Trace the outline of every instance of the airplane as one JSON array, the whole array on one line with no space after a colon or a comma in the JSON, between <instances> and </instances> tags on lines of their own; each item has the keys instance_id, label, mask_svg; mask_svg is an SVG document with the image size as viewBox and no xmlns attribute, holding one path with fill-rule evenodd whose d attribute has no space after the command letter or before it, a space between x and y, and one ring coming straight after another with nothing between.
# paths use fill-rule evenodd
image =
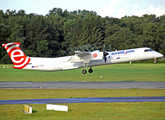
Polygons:
<instances>
[{"instance_id":1,"label":"airplane","mask_svg":"<svg viewBox=\"0 0 165 120\"><path fill-rule=\"evenodd\" d=\"M51 71L68 70L70 69L83 68L82 73L85 74L87 73L86 67L90 67L88 71L90 73L94 72L93 71L92 67L95 66L105 65L112 64L127 62L138 61L143 60L154 59L154 63L156 63L156 59L159 58L163 57L163 55L162 54L151 49L147 47L131 49L122 50L118 51L110 51L109 49L109 52L105 51L105 46L104 44L103 52L101 52L98 50L92 51L94 52L89 52L75 51L75 55L53 58L34 57L30 57L26 55L20 47L21 42L15 42L11 43L6 43L1 45L6 49L6 50L12 61L14 65L13 68L20 69L32 70Z\"/></svg>"}]
</instances>

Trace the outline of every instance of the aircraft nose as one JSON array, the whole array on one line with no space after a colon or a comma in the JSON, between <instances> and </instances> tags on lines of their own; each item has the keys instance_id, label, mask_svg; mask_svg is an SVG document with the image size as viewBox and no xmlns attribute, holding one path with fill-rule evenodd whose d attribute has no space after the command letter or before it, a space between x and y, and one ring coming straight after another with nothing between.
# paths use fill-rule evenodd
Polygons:
<instances>
[{"instance_id":1,"label":"aircraft nose","mask_svg":"<svg viewBox=\"0 0 165 120\"><path fill-rule=\"evenodd\" d=\"M164 56L160 53L156 52L154 52L153 56L154 54L154 58L160 58Z\"/></svg>"}]
</instances>

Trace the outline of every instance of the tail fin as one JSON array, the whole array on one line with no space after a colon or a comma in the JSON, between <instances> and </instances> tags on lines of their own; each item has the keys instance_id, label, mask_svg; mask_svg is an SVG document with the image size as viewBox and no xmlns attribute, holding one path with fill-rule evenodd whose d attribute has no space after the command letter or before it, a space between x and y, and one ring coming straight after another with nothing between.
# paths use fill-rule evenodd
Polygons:
<instances>
[{"instance_id":1,"label":"tail fin","mask_svg":"<svg viewBox=\"0 0 165 120\"><path fill-rule=\"evenodd\" d=\"M6 50L12 61L14 65L13 68L22 69L30 62L30 58L26 56L26 54L22 51L20 47L19 47L21 43L17 42L12 42L14 43L10 43L2 44L2 45Z\"/></svg>"}]
</instances>

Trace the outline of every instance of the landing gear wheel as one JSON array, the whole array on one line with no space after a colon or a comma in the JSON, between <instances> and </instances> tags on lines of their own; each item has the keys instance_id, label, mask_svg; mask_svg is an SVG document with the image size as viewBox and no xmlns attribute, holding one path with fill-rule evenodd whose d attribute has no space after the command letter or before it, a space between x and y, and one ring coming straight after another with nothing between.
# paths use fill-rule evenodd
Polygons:
<instances>
[{"instance_id":1,"label":"landing gear wheel","mask_svg":"<svg viewBox=\"0 0 165 120\"><path fill-rule=\"evenodd\" d=\"M85 70L83 70L82 73L85 74L88 72Z\"/></svg>"},{"instance_id":2,"label":"landing gear wheel","mask_svg":"<svg viewBox=\"0 0 165 120\"><path fill-rule=\"evenodd\" d=\"M158 63L156 62L158 61L154 60L154 64Z\"/></svg>"},{"instance_id":3,"label":"landing gear wheel","mask_svg":"<svg viewBox=\"0 0 165 120\"><path fill-rule=\"evenodd\" d=\"M91 68L87 71L90 73L93 73L93 70Z\"/></svg>"},{"instance_id":4,"label":"landing gear wheel","mask_svg":"<svg viewBox=\"0 0 165 120\"><path fill-rule=\"evenodd\" d=\"M155 57L154 59L154 64L158 63L157 62L157 59Z\"/></svg>"}]
</instances>

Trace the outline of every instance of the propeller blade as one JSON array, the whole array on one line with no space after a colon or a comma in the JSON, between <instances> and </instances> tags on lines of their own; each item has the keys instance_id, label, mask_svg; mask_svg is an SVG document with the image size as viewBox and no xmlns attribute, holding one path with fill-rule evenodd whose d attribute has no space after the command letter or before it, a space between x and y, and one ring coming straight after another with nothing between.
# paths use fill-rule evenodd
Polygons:
<instances>
[{"instance_id":1,"label":"propeller blade","mask_svg":"<svg viewBox=\"0 0 165 120\"><path fill-rule=\"evenodd\" d=\"M109 52L111 52L111 45L109 45Z\"/></svg>"},{"instance_id":2,"label":"propeller blade","mask_svg":"<svg viewBox=\"0 0 165 120\"><path fill-rule=\"evenodd\" d=\"M106 52L103 53L103 58L106 64L107 58L106 56L109 54Z\"/></svg>"},{"instance_id":3,"label":"propeller blade","mask_svg":"<svg viewBox=\"0 0 165 120\"><path fill-rule=\"evenodd\" d=\"M105 55L104 57L104 61L106 64L107 59Z\"/></svg>"},{"instance_id":4,"label":"propeller blade","mask_svg":"<svg viewBox=\"0 0 165 120\"><path fill-rule=\"evenodd\" d=\"M107 57L105 57L109 54L105 51L105 45L104 43L103 52L103 57L105 64L107 60Z\"/></svg>"},{"instance_id":5,"label":"propeller blade","mask_svg":"<svg viewBox=\"0 0 165 120\"><path fill-rule=\"evenodd\" d=\"M103 52L105 52L105 45L104 43Z\"/></svg>"}]
</instances>

